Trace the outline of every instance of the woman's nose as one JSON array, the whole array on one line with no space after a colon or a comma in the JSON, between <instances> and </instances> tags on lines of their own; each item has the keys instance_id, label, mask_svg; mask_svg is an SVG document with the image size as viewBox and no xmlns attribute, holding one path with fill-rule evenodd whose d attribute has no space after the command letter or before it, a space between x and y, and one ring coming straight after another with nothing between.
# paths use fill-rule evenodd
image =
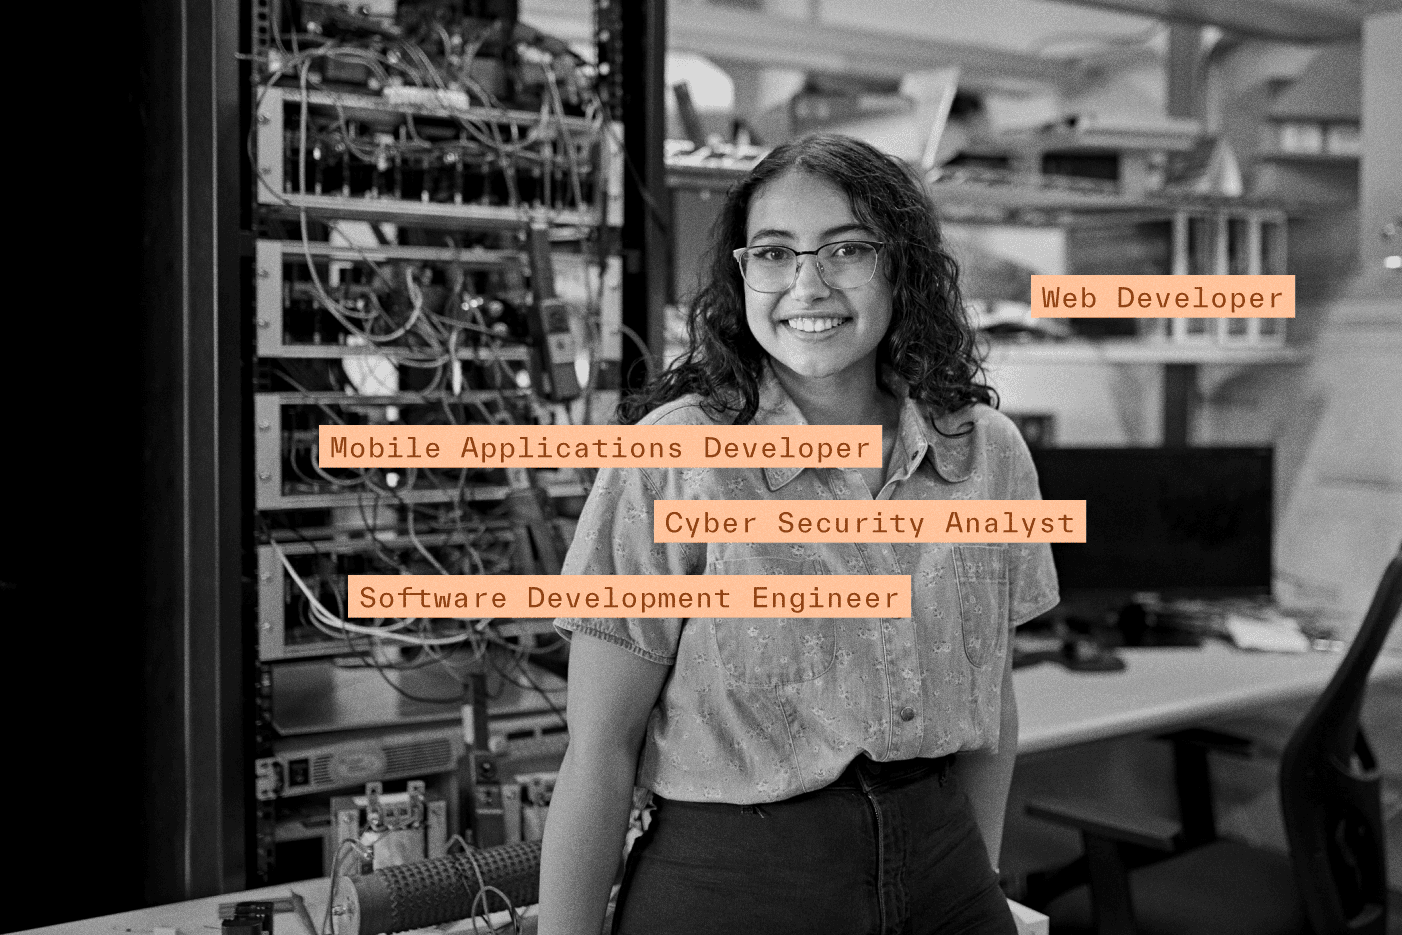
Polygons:
<instances>
[{"instance_id":1,"label":"woman's nose","mask_svg":"<svg viewBox=\"0 0 1402 935\"><path fill-rule=\"evenodd\" d=\"M825 296L831 291L819 274L817 257L812 256L797 256L798 267L797 276L791 291L794 298L805 303Z\"/></svg>"}]
</instances>

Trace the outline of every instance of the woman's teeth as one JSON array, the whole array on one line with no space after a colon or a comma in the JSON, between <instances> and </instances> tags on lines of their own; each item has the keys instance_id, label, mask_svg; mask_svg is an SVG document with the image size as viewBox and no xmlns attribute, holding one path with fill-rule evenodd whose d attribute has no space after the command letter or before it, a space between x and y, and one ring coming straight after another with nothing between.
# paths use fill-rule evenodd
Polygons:
<instances>
[{"instance_id":1,"label":"woman's teeth","mask_svg":"<svg viewBox=\"0 0 1402 935\"><path fill-rule=\"evenodd\" d=\"M818 333L830 330L838 326L848 319L840 317L797 317L786 320L785 324L796 330L812 333Z\"/></svg>"}]
</instances>

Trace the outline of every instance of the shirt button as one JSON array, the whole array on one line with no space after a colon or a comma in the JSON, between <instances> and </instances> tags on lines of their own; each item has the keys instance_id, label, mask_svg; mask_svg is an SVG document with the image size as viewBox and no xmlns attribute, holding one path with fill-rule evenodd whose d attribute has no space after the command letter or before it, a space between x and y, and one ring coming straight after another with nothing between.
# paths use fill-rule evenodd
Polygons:
<instances>
[{"instance_id":1,"label":"shirt button","mask_svg":"<svg viewBox=\"0 0 1402 935\"><path fill-rule=\"evenodd\" d=\"M908 706L901 709L899 713L900 718L904 721L911 721L915 716L915 710L911 707Z\"/></svg>"}]
</instances>

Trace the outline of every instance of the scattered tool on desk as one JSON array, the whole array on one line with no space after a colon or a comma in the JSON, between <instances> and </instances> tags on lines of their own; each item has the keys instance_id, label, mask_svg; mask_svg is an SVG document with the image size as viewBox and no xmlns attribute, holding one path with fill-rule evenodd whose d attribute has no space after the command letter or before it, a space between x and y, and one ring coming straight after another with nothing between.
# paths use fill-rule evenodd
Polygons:
<instances>
[{"instance_id":1,"label":"scattered tool on desk","mask_svg":"<svg viewBox=\"0 0 1402 935\"><path fill-rule=\"evenodd\" d=\"M308 911L303 897L295 891L290 891L291 896L259 901L244 901L218 904L218 914L224 930L258 932L269 935L273 932L272 916L276 913L294 913L305 928L308 935L318 935L318 930ZM266 928L263 922L266 917ZM260 926L253 929L252 925Z\"/></svg>"},{"instance_id":2,"label":"scattered tool on desk","mask_svg":"<svg viewBox=\"0 0 1402 935\"><path fill-rule=\"evenodd\" d=\"M1105 648L1090 639L1067 638L1058 649L1030 651L1022 651L1014 648L1013 667L1018 669L1046 661L1057 662L1069 670L1081 672L1116 672L1126 669L1126 663L1122 656L1110 649Z\"/></svg>"},{"instance_id":3,"label":"scattered tool on desk","mask_svg":"<svg viewBox=\"0 0 1402 935\"><path fill-rule=\"evenodd\" d=\"M1070 670L1081 672L1112 672L1121 671L1126 668L1126 663L1122 656L1090 639L1069 639L1063 643L1058 661Z\"/></svg>"},{"instance_id":4,"label":"scattered tool on desk","mask_svg":"<svg viewBox=\"0 0 1402 935\"><path fill-rule=\"evenodd\" d=\"M231 935L272 935L273 929L274 901L269 900L261 901L241 901L233 904L227 916L224 911L224 905L220 905L220 917L222 921L222 931ZM290 899L287 906L290 912L291 906Z\"/></svg>"},{"instance_id":5,"label":"scattered tool on desk","mask_svg":"<svg viewBox=\"0 0 1402 935\"><path fill-rule=\"evenodd\" d=\"M1233 643L1240 649L1292 653L1308 652L1312 646L1310 640L1301 630L1296 620L1276 614L1253 617L1235 613L1225 615L1224 626Z\"/></svg>"},{"instance_id":6,"label":"scattered tool on desk","mask_svg":"<svg viewBox=\"0 0 1402 935\"><path fill-rule=\"evenodd\" d=\"M247 906L248 901L238 902L220 903L218 907L218 916L222 921L236 918L240 906ZM294 911L294 903L291 897L280 897L263 901L269 905L273 913L285 913Z\"/></svg>"}]
</instances>

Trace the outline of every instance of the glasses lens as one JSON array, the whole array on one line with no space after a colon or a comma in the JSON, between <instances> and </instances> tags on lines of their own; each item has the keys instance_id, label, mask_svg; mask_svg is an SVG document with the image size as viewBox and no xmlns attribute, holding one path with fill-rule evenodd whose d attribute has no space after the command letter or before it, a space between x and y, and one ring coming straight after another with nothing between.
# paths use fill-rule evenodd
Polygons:
<instances>
[{"instance_id":1,"label":"glasses lens","mask_svg":"<svg viewBox=\"0 0 1402 935\"><path fill-rule=\"evenodd\" d=\"M824 246L817 254L823 278L830 287L840 289L856 288L866 284L874 277L878 251L873 244L862 242L840 242Z\"/></svg>"},{"instance_id":2,"label":"glasses lens","mask_svg":"<svg viewBox=\"0 0 1402 935\"><path fill-rule=\"evenodd\" d=\"M779 246L762 246L748 249L741 254L742 274L747 284L753 289L760 292L783 292L793 284L796 267L796 255L791 249Z\"/></svg>"}]
</instances>

